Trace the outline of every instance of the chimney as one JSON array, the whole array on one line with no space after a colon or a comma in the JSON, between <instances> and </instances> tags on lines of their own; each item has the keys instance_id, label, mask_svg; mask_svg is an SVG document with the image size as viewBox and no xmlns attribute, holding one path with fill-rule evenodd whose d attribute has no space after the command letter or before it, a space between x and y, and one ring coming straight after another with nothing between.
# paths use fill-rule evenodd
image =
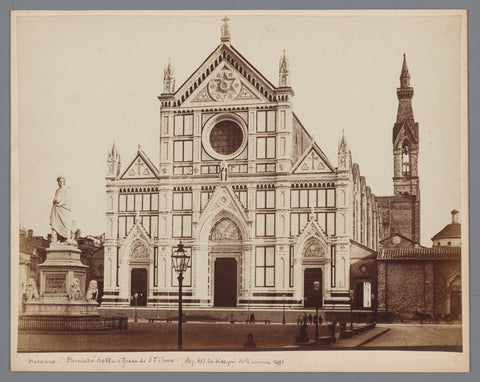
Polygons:
<instances>
[{"instance_id":1,"label":"chimney","mask_svg":"<svg viewBox=\"0 0 480 382\"><path fill-rule=\"evenodd\" d=\"M31 229L28 230L28 234L27 236L29 240L31 240L33 236L33 230Z\"/></svg>"},{"instance_id":2,"label":"chimney","mask_svg":"<svg viewBox=\"0 0 480 382\"><path fill-rule=\"evenodd\" d=\"M458 218L459 211L454 209L454 210L451 211L452 219L452 224L457 224L459 223Z\"/></svg>"}]
</instances>

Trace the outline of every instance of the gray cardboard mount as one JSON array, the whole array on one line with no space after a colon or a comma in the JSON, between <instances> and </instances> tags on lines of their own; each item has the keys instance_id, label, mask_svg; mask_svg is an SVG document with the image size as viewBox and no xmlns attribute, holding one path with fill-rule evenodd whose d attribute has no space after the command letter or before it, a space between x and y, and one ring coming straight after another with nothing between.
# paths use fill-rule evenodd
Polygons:
<instances>
[{"instance_id":1,"label":"gray cardboard mount","mask_svg":"<svg viewBox=\"0 0 480 382\"><path fill-rule=\"evenodd\" d=\"M78 381L87 379L106 381L129 381L133 379L144 381L156 381L160 380L177 381L191 380L202 381L222 381L227 378L231 381L256 380L269 381L289 381L293 378L303 381L323 380L334 381L423 381L480 380L480 373L478 365L479 357L480 331L476 325L480 314L480 281L475 275L480 268L478 252L479 248L477 231L479 224L480 204L473 196L470 203L470 283L470 314L471 373L465 374L426 374L410 373L406 374L374 373L311 373L305 374L275 373L200 373L141 373L133 376L129 373L91 373L87 374L71 373L13 373L9 371L10 358L8 345L10 340L9 320L10 260L9 254L10 208L10 96L9 87L10 65L10 10L15 9L197 9L377 9L390 9L443 8L468 9L469 68L480 68L479 55L479 21L480 6L477 0L442 1L426 0L420 2L412 0L399 1L311 1L278 1L244 0L240 2L231 0L219 1L201 1L95 0L20 0L0 3L0 77L0 179L0 243L3 256L0 257L0 280L1 302L4 308L0 310L0 322L4 323L0 329L1 340L0 355L0 379L4 381ZM480 162L479 150L475 150L476 143L480 143L479 130L480 119L477 106L480 102L479 89L479 76L475 69L469 72L469 110L470 195L475 196L480 192L478 170L475 164Z\"/></svg>"}]
</instances>

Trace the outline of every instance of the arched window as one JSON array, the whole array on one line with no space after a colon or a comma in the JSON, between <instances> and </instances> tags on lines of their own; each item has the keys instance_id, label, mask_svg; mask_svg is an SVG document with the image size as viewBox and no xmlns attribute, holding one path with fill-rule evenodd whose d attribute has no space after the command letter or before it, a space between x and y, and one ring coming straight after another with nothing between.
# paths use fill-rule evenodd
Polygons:
<instances>
[{"instance_id":1,"label":"arched window","mask_svg":"<svg viewBox=\"0 0 480 382\"><path fill-rule=\"evenodd\" d=\"M402 170L403 176L409 176L410 174L410 156L408 144L403 147L402 154Z\"/></svg>"}]
</instances>

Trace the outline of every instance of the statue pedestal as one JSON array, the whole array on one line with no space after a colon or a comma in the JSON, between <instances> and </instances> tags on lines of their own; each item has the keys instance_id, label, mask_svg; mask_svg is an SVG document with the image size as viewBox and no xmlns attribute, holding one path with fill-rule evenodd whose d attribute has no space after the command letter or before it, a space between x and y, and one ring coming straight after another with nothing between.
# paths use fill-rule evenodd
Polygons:
<instances>
[{"instance_id":1,"label":"statue pedestal","mask_svg":"<svg viewBox=\"0 0 480 382\"><path fill-rule=\"evenodd\" d=\"M100 316L98 312L98 303L94 301L87 301L85 297L87 266L81 263L80 257L81 251L74 245L63 243L54 243L46 250L47 254L46 261L38 266L40 273L40 283L39 300L26 301L23 319L25 325L30 327L34 330L46 330L65 331L95 329L100 326Z\"/></svg>"}]
</instances>

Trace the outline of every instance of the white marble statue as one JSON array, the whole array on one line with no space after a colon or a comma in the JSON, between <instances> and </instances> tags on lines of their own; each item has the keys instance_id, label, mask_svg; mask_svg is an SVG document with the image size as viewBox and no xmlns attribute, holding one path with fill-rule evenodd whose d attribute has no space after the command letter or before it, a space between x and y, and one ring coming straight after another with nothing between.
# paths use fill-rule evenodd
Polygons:
<instances>
[{"instance_id":1,"label":"white marble statue","mask_svg":"<svg viewBox=\"0 0 480 382\"><path fill-rule=\"evenodd\" d=\"M37 289L35 280L33 278L29 278L27 283L26 292L26 300L29 301L35 301L39 299L38 291Z\"/></svg>"},{"instance_id":2,"label":"white marble statue","mask_svg":"<svg viewBox=\"0 0 480 382\"><path fill-rule=\"evenodd\" d=\"M89 301L96 301L98 294L97 280L91 280L86 294L86 300Z\"/></svg>"},{"instance_id":3,"label":"white marble statue","mask_svg":"<svg viewBox=\"0 0 480 382\"><path fill-rule=\"evenodd\" d=\"M74 244L72 233L71 201L71 193L69 188L64 185L66 180L62 175L56 179L60 188L56 190L50 217L50 224L52 228L52 243L55 243L59 241L64 241L70 244Z\"/></svg>"},{"instance_id":4,"label":"white marble statue","mask_svg":"<svg viewBox=\"0 0 480 382\"><path fill-rule=\"evenodd\" d=\"M69 299L72 300L77 301L75 300L80 300L82 294L80 288L80 282L78 278L74 278L72 281L70 290Z\"/></svg>"}]
</instances>

